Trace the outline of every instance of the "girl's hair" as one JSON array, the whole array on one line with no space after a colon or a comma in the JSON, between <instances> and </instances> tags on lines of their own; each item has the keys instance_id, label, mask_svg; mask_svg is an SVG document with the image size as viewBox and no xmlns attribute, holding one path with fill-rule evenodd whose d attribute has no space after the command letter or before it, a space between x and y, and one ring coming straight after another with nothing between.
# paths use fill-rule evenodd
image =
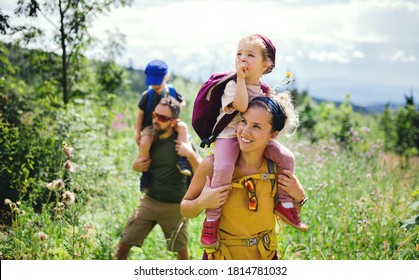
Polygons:
<instances>
[{"instance_id":1,"label":"girl's hair","mask_svg":"<svg viewBox=\"0 0 419 280\"><path fill-rule=\"evenodd\" d=\"M271 56L275 57L275 49L274 48L272 44L273 51L271 47L270 51L274 53L269 53L269 51L266 45L266 44L262 38L266 38L265 40L269 40L265 37L261 37L261 35L255 34L253 35L247 36L243 38L239 41L239 45L244 42L246 43L250 43L257 42L260 46L262 51L263 61L265 61L269 62L269 67L265 70L264 74L267 74L271 72L275 67L275 61L272 61ZM270 45L272 43L269 41Z\"/></svg>"},{"instance_id":2,"label":"girl's hair","mask_svg":"<svg viewBox=\"0 0 419 280\"><path fill-rule=\"evenodd\" d=\"M282 110L285 114L285 124L283 130L279 131L279 135L292 136L296 131L299 125L299 116L298 112L294 108L294 106L292 101L292 97L289 91L285 91L269 97L274 100L281 106ZM257 99L253 99L249 104L248 108L263 108L272 113L267 104ZM270 122L272 126L272 130L274 131L274 116L272 115Z\"/></svg>"}]
</instances>

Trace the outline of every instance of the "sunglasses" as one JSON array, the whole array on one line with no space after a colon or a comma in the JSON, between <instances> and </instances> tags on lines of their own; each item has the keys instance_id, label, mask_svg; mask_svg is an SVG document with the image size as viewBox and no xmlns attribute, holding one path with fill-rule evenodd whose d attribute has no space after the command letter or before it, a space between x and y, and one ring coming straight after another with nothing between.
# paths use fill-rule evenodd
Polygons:
<instances>
[{"instance_id":1,"label":"sunglasses","mask_svg":"<svg viewBox=\"0 0 419 280\"><path fill-rule=\"evenodd\" d=\"M173 117L169 117L162 115L158 114L154 112L152 112L152 116L153 118L157 118L159 122L167 122L171 120L172 118Z\"/></svg>"},{"instance_id":2,"label":"sunglasses","mask_svg":"<svg viewBox=\"0 0 419 280\"><path fill-rule=\"evenodd\" d=\"M256 194L255 184L252 178L246 178L243 183L245 187L248 192L249 197L248 206L249 210L253 211L257 211L258 205Z\"/></svg>"}]
</instances>

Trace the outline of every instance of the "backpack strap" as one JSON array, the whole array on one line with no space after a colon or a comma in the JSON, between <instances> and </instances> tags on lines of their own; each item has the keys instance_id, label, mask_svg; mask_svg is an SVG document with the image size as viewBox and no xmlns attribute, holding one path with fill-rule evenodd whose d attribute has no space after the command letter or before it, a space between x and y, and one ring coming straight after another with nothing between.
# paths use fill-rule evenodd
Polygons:
<instances>
[{"instance_id":1,"label":"backpack strap","mask_svg":"<svg viewBox=\"0 0 419 280\"><path fill-rule=\"evenodd\" d=\"M144 114L145 115L147 116L148 115L151 113L153 102L154 96L154 92L153 88L149 87L148 91L147 92L147 101L146 108Z\"/></svg>"},{"instance_id":2,"label":"backpack strap","mask_svg":"<svg viewBox=\"0 0 419 280\"><path fill-rule=\"evenodd\" d=\"M245 176L239 179L239 180L232 183L232 187L237 188L244 188L243 186L243 182L247 179L251 178L257 180L270 180L271 182L272 192L275 197L276 197L277 190L276 186L277 184L276 179L277 181L277 170L276 165L272 160L268 159L267 158L268 170L269 173L258 173L250 175Z\"/></svg>"},{"instance_id":3,"label":"backpack strap","mask_svg":"<svg viewBox=\"0 0 419 280\"><path fill-rule=\"evenodd\" d=\"M272 160L268 159L267 158L268 164L268 171L270 175L274 175L274 179L270 178L271 180L271 186L273 190L276 185L277 166L276 165Z\"/></svg>"},{"instance_id":4,"label":"backpack strap","mask_svg":"<svg viewBox=\"0 0 419 280\"><path fill-rule=\"evenodd\" d=\"M174 87L170 84L168 84L167 87L169 91L169 95L176 99L177 99L178 95Z\"/></svg>"},{"instance_id":5,"label":"backpack strap","mask_svg":"<svg viewBox=\"0 0 419 280\"><path fill-rule=\"evenodd\" d=\"M213 132L209 138L207 138L203 139L200 145L201 148L205 148L205 146L210 147L211 143L215 141L218 136L224 129L234 118L237 114L238 112L237 110L230 114L226 114L218 121L213 130Z\"/></svg>"}]
</instances>

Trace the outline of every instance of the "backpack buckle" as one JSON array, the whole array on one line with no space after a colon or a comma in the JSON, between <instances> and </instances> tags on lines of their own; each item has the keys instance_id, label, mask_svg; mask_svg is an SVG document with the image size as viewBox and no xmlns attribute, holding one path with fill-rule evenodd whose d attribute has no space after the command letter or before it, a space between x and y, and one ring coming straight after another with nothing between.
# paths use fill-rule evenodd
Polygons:
<instances>
[{"instance_id":1,"label":"backpack buckle","mask_svg":"<svg viewBox=\"0 0 419 280\"><path fill-rule=\"evenodd\" d=\"M270 242L270 238L268 234L265 234L263 237L263 241L265 244L269 244Z\"/></svg>"},{"instance_id":2,"label":"backpack buckle","mask_svg":"<svg viewBox=\"0 0 419 280\"><path fill-rule=\"evenodd\" d=\"M212 135L208 138L203 139L200 145L201 148L205 148L205 146L210 147L213 141L214 142L216 139L215 135Z\"/></svg>"},{"instance_id":3,"label":"backpack buckle","mask_svg":"<svg viewBox=\"0 0 419 280\"><path fill-rule=\"evenodd\" d=\"M249 246L257 245L258 242L258 238L256 237L252 238L250 238L246 239L246 246L250 247Z\"/></svg>"},{"instance_id":4,"label":"backpack buckle","mask_svg":"<svg viewBox=\"0 0 419 280\"><path fill-rule=\"evenodd\" d=\"M261 173L261 180L268 180L269 178L269 173Z\"/></svg>"}]
</instances>

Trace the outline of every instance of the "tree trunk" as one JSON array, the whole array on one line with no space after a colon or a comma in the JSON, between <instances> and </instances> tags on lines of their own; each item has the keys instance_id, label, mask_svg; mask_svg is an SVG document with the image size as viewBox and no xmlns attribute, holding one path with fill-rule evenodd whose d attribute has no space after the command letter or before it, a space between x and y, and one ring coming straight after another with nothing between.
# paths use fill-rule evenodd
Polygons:
<instances>
[{"instance_id":1,"label":"tree trunk","mask_svg":"<svg viewBox=\"0 0 419 280\"><path fill-rule=\"evenodd\" d=\"M63 89L63 100L64 104L68 104L69 100L68 87L67 59L66 44L66 34L64 28L64 20L65 14L62 8L62 5L61 0L59 0L60 23L60 37L62 53L62 81L61 81Z\"/></svg>"}]
</instances>

